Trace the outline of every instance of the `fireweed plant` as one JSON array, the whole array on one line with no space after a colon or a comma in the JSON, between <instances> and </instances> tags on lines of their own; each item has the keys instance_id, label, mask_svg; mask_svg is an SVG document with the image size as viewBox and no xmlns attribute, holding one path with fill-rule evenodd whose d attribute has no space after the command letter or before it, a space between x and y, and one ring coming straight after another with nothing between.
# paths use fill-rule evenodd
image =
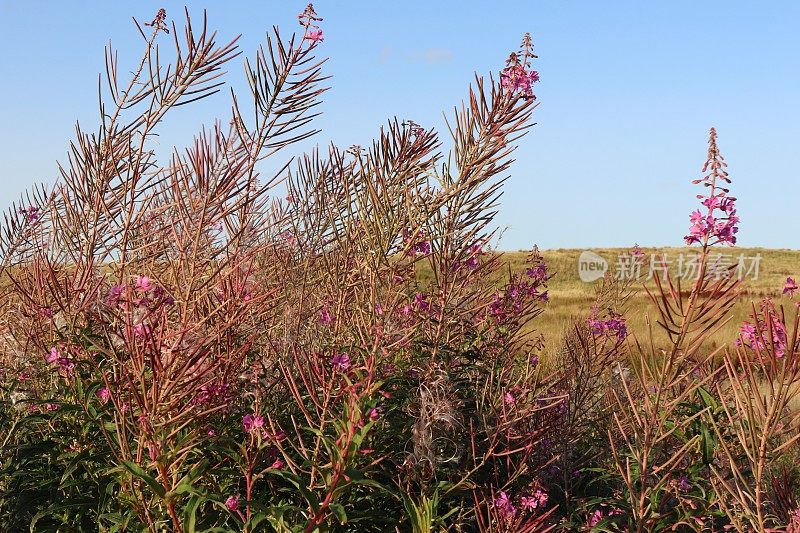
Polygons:
<instances>
[{"instance_id":1,"label":"fireweed plant","mask_svg":"<svg viewBox=\"0 0 800 533\"><path fill-rule=\"evenodd\" d=\"M498 236L492 222L517 142L529 129L536 103L533 43L527 34L495 78L476 77L464 102L447 121L451 151L445 157L438 133L411 120L389 122L370 146L330 147L292 158L287 152L316 133L314 119L328 80L317 52L324 46L323 20L310 4L298 17L299 30L287 36L274 27L254 55L244 61L249 94L232 94L231 117L201 132L186 149L158 162L153 139L170 110L220 92L224 67L240 54L235 41L221 45L205 23L169 23L164 9L138 28L144 43L143 57L131 68L119 66L118 52L107 48L100 123L93 131L78 127L56 187L34 189L6 214L0 239L2 285L0 403L0 523L7 531L481 531L488 532L718 530L796 531L800 524L796 488L798 318L769 300L759 304L733 346L711 349L704 341L726 321L740 285L708 262L712 246L734 245L738 220L713 129L700 209L692 214L687 243L698 245L700 277L687 291L667 277L649 294L657 311L646 341L629 331L625 319L631 283L608 278L599 286L594 306L565 330L559 350L544 355L534 321L544 310L551 273L535 248L522 272L510 271L493 248ZM656 345L654 327L667 330L669 345ZM782 291L792 298L798 287L790 277ZM643 260L637 245L629 260Z\"/></svg>"}]
</instances>

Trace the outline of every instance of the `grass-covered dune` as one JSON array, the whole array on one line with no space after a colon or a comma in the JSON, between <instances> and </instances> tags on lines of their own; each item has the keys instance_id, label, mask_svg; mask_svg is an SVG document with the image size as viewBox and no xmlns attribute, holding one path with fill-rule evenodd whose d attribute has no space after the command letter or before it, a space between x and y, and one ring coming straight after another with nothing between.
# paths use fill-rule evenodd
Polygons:
<instances>
[{"instance_id":1,"label":"grass-covered dune","mask_svg":"<svg viewBox=\"0 0 800 533\"><path fill-rule=\"evenodd\" d=\"M595 248L591 249L554 249L541 252L553 276L548 284L550 300L544 313L535 321L536 327L544 336L547 350L557 347L561 334L576 320L586 316L593 302L598 281L586 282L581 280L579 274L579 257L587 250L595 253L607 261L609 274L625 276L633 273L620 264L619 257L629 257L629 248ZM728 247L720 248L712 256L712 264L719 253L718 263L720 272L727 266L733 266L735 276L741 260L743 266L741 295L728 320L712 338L712 346L735 341L741 324L763 298L772 298L778 303L788 303L789 299L781 294L786 277L800 275L800 250ZM644 336L647 316L654 318L654 310L644 287L655 288L655 281L650 275L663 277L663 268L667 268L674 281L680 280L685 291L691 287L691 258L698 250L688 247L675 248L644 248L639 281L632 284L633 295L625 314L630 332L638 336ZM503 252L503 258L511 272L523 272L528 251ZM663 337L661 327L653 329L658 339Z\"/></svg>"}]
</instances>

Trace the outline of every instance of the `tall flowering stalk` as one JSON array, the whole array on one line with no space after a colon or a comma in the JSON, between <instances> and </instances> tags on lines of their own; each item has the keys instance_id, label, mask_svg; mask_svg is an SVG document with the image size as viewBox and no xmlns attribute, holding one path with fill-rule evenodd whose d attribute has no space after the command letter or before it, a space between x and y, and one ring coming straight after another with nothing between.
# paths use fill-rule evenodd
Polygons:
<instances>
[{"instance_id":1,"label":"tall flowering stalk","mask_svg":"<svg viewBox=\"0 0 800 533\"><path fill-rule=\"evenodd\" d=\"M716 130L710 130L708 158L703 168L704 178L692 182L708 188L707 194L698 196L707 213L696 211L691 215L692 226L686 243L700 243L698 277L687 294L668 275L664 281L656 277L656 291L645 288L657 312L657 324L667 332L670 342L666 350L656 346L651 329L649 342L642 344L638 341L627 343L627 350L633 365L629 376L621 379L619 389L612 389L612 395L618 407L613 416L615 428L607 431L616 470L624 481L625 493L619 504L625 508L629 527L638 532L650 531L672 522L686 520L692 523L709 525L710 510L693 502L677 488L682 475L710 468L715 444L706 417L718 406L709 391L719 378L719 370L712 363L721 350L708 348L705 340L724 324L739 292L739 282L732 275L708 276L708 260L711 248L718 244L734 244L737 219L728 189L721 185L730 183L723 159L718 149ZM618 374L624 376L622 364L617 362ZM671 490L672 496L667 498L664 493Z\"/></svg>"},{"instance_id":2,"label":"tall flowering stalk","mask_svg":"<svg viewBox=\"0 0 800 533\"><path fill-rule=\"evenodd\" d=\"M704 248L709 245L720 244L735 245L739 219L736 212L735 202L736 198L729 195L730 190L725 187L731 182L726 169L727 165L717 146L717 134L715 128L710 128L708 158L702 170L707 173L703 178L693 181L694 184L703 184L708 190L706 195L698 195L697 199L701 200L702 208L693 211L690 217L691 226L689 234L684 238L687 244L701 244Z\"/></svg>"}]
</instances>

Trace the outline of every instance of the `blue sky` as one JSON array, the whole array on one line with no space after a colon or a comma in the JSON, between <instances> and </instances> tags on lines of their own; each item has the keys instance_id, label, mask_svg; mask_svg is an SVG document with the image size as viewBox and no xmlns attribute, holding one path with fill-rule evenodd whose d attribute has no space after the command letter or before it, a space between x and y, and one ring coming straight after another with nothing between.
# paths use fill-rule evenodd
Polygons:
<instances>
[{"instance_id":1,"label":"blue sky","mask_svg":"<svg viewBox=\"0 0 800 533\"><path fill-rule=\"evenodd\" d=\"M797 154L800 143L800 2L684 1L663 2L566 0L545 2L315 2L321 16L333 87L326 95L315 144L365 145L393 115L444 131L442 115L462 100L474 73L496 72L526 30L533 34L541 80L536 89L541 103L535 114L536 125L519 148L497 222L506 227L501 249L615 246L681 244L698 191L690 184L704 163L708 128L717 127L721 150L727 159L741 218L740 245L800 248L800 197ZM88 129L97 122L96 83L103 66L103 47L110 39L120 51L120 64L131 65L142 47L130 16L148 21L159 7L165 7L170 18L181 16L184 2L57 2L0 0L0 30L5 46L0 58L0 207L4 208L35 182L54 182L57 160L63 160L77 120ZM210 23L225 41L241 32L243 52L250 56L272 23L292 31L304 2L215 2L188 2L191 14L208 9ZM163 147L186 144L201 126L229 116L230 95L224 92L195 106L180 108L162 129ZM241 58L229 64L227 81L240 94L244 92Z\"/></svg>"}]
</instances>

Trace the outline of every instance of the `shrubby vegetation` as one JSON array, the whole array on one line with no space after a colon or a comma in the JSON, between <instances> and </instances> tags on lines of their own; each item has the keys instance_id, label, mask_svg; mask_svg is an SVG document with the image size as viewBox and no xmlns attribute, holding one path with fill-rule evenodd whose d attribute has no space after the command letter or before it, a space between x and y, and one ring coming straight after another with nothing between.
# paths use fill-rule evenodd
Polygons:
<instances>
[{"instance_id":1,"label":"shrubby vegetation","mask_svg":"<svg viewBox=\"0 0 800 533\"><path fill-rule=\"evenodd\" d=\"M725 322L741 285L730 277L704 275L712 247L734 244L738 220L713 129L698 210L692 214L688 242L699 246L701 275L691 288L661 280L649 294L658 311L648 333L629 333L625 318L632 283L605 279L594 304L565 331L556 351L543 353L535 322L546 306L549 270L535 249L523 270L509 271L492 247L496 240L492 222L517 141L528 130L535 105L532 42L528 35L496 78L477 78L449 123L448 156L437 133L412 121L391 121L370 147L330 148L291 160L287 149L314 134L313 119L327 80L316 54L325 42L320 19L310 5L299 17L301 31L285 39L276 28L245 66L251 94L234 98L231 119L204 131L165 164L155 159L153 137L170 110L217 92L223 66L239 54L235 43L220 45L206 28L168 26L164 10L139 28L146 44L143 57L129 79L120 80L116 52L108 49L101 125L91 132L79 128L55 188L34 190L7 215L2 233L2 382L0 392L0 521L5 531L543 531L797 530L800 520L796 497L798 416L790 407L798 392L798 313L766 301L756 305L737 342L711 349L706 340ZM160 45L174 47L174 60L166 66ZM653 341L656 328L665 330L667 342ZM784 290L792 296L797 286L789 278Z\"/></svg>"}]
</instances>

